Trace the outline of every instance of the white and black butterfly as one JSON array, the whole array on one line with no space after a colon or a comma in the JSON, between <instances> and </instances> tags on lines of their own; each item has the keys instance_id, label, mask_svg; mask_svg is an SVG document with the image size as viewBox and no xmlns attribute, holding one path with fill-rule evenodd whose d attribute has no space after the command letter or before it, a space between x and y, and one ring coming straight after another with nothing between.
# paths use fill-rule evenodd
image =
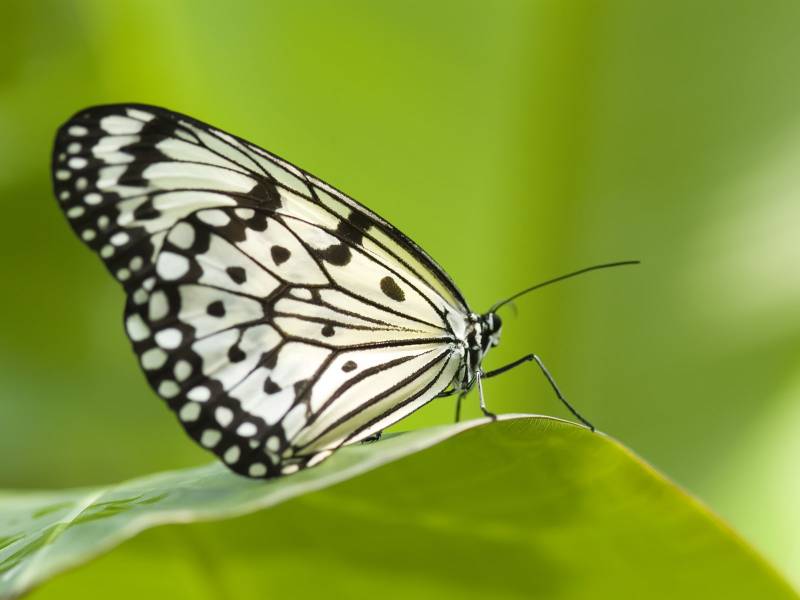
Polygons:
<instances>
[{"instance_id":1,"label":"white and black butterfly","mask_svg":"<svg viewBox=\"0 0 800 600\"><path fill-rule=\"evenodd\" d=\"M492 373L481 373L481 363L488 349L497 345L502 325L495 308L481 316L473 313L449 276L428 254L385 220L334 188L261 148L184 115L152 106L127 104L93 107L80 112L59 129L52 158L55 193L74 231L101 259L126 291L125 328L151 386L168 403L192 438L219 456L234 471L252 477L274 477L317 464L341 446L371 438L437 396L465 393L484 378L533 358L533 354Z\"/></svg>"}]
</instances>

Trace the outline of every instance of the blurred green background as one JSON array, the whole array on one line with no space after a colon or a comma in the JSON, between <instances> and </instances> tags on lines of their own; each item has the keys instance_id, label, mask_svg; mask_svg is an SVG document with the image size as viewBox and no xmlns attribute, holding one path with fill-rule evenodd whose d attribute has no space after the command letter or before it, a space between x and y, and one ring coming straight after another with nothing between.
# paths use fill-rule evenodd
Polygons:
<instances>
[{"instance_id":1,"label":"blurred green background","mask_svg":"<svg viewBox=\"0 0 800 600\"><path fill-rule=\"evenodd\" d=\"M797 476L800 418L800 234L800 4L796 0L672 2L605 1L454 2L153 2L5 2L0 9L0 200L2 207L0 246L0 487L46 487L108 483L149 472L207 462L210 457L189 441L140 373L120 324L124 297L98 260L72 235L51 194L48 169L53 132L72 113L90 104L131 101L157 104L193 115L272 150L361 200L413 237L450 272L476 310L537 281L589 264L638 257L643 266L589 275L521 299L517 318L507 311L503 342L486 363L491 369L532 350L540 353L569 397L599 428L620 439L713 507L800 584L800 480ZM492 409L565 415L540 375L521 369L486 384ZM407 429L451 420L452 400L440 400L400 424ZM466 414L479 415L473 397Z\"/></svg>"}]
</instances>

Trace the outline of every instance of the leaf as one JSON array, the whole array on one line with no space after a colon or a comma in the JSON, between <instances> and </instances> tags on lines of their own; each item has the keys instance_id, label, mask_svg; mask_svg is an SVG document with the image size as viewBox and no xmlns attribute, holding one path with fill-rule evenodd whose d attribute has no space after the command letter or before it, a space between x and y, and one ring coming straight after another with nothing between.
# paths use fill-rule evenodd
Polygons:
<instances>
[{"instance_id":1,"label":"leaf","mask_svg":"<svg viewBox=\"0 0 800 600\"><path fill-rule=\"evenodd\" d=\"M68 568L77 566L156 525L195 523L152 530L88 567L65 575L38 592L39 597L104 594L113 585L113 597L212 597L251 598L266 595L371 597L378 592L384 597L534 598L798 598L774 570L713 514L611 438L554 418L508 415L491 424L484 419L396 435L376 443L345 448L317 468L267 483L236 477L219 464L151 476L108 487L54 492L0 494L0 597L15 597Z\"/></svg>"}]
</instances>

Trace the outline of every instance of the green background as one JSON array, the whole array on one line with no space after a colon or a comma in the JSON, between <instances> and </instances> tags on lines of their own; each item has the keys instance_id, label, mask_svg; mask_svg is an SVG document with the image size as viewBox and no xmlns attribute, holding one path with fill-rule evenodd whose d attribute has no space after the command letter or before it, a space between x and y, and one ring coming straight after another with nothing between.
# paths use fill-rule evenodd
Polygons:
<instances>
[{"instance_id":1,"label":"green background","mask_svg":"<svg viewBox=\"0 0 800 600\"><path fill-rule=\"evenodd\" d=\"M518 303L519 315L506 312L503 342L485 364L492 369L530 350L540 353L572 401L601 429L620 439L713 507L798 583L800 578L799 404L800 212L800 5L795 0L671 2L606 1L496 2L175 2L4 2L0 8L0 228L0 487L55 487L113 482L147 472L207 462L210 457L191 444L141 376L121 327L122 292L68 228L49 189L49 153L55 127L77 110L93 103L133 101L165 105L245 137L291 160L372 207L420 243L451 273L476 311L536 281L596 262L639 257L642 267L590 275L537 293ZM486 384L492 409L564 415L541 377L523 369ZM449 421L453 403L442 399L402 423L402 429ZM474 398L466 414L477 415Z\"/></svg>"}]
</instances>

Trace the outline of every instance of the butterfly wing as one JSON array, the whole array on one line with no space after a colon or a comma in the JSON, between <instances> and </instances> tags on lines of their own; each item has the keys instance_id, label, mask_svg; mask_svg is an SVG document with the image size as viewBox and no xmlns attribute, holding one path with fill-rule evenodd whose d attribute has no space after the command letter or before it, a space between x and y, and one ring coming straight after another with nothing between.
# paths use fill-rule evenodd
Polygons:
<instances>
[{"instance_id":1,"label":"butterfly wing","mask_svg":"<svg viewBox=\"0 0 800 600\"><path fill-rule=\"evenodd\" d=\"M339 446L366 438L426 403L449 385L461 363L461 345L469 312L459 291L441 268L413 242L371 211L305 172L247 142L185 116L142 104L95 107L78 113L59 130L52 159L55 192L74 230L99 256L128 293L125 326L150 385L169 403L190 435L240 473L256 477L279 475L319 462Z\"/></svg>"}]
</instances>

